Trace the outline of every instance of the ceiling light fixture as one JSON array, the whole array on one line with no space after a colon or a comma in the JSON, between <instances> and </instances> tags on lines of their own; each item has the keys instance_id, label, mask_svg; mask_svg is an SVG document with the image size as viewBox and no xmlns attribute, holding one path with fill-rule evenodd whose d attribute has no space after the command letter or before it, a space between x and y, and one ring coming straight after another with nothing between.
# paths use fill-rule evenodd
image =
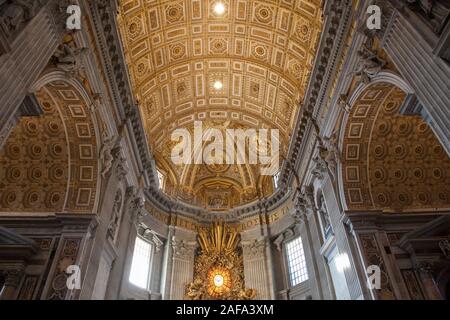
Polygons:
<instances>
[{"instance_id":1,"label":"ceiling light fixture","mask_svg":"<svg viewBox=\"0 0 450 320\"><path fill-rule=\"evenodd\" d=\"M224 4L221 2L217 2L214 6L214 11L216 14L216 15L220 16L224 14L226 9Z\"/></svg>"},{"instance_id":2,"label":"ceiling light fixture","mask_svg":"<svg viewBox=\"0 0 450 320\"><path fill-rule=\"evenodd\" d=\"M222 81L218 80L216 80L214 84L214 88L217 90L221 90L223 88L223 84Z\"/></svg>"}]
</instances>

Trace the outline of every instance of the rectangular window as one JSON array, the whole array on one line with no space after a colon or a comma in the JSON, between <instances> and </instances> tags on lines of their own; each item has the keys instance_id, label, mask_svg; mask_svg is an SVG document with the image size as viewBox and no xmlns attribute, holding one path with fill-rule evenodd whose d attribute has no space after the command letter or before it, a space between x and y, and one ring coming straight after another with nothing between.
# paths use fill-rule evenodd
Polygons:
<instances>
[{"instance_id":1,"label":"rectangular window","mask_svg":"<svg viewBox=\"0 0 450 320\"><path fill-rule=\"evenodd\" d=\"M129 280L131 283L143 289L148 289L149 285L150 267L152 251L152 245L138 237L136 239L133 255L130 275Z\"/></svg>"},{"instance_id":2,"label":"rectangular window","mask_svg":"<svg viewBox=\"0 0 450 320\"><path fill-rule=\"evenodd\" d=\"M279 188L279 180L281 175L281 171L280 171L275 175L273 177L274 188L277 189Z\"/></svg>"},{"instance_id":3,"label":"rectangular window","mask_svg":"<svg viewBox=\"0 0 450 320\"><path fill-rule=\"evenodd\" d=\"M306 264L304 251L301 237L299 237L287 243L287 254L288 266L291 284L293 287L303 282L308 280L308 276Z\"/></svg>"},{"instance_id":4,"label":"rectangular window","mask_svg":"<svg viewBox=\"0 0 450 320\"><path fill-rule=\"evenodd\" d=\"M159 185L159 189L163 190L164 189L165 177L163 173L158 170L157 171Z\"/></svg>"}]
</instances>

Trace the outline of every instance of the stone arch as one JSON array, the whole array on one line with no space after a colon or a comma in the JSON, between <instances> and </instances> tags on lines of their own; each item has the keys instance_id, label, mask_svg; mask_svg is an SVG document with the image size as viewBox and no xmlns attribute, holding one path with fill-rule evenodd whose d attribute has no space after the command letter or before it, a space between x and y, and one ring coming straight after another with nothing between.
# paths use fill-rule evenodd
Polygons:
<instances>
[{"instance_id":1,"label":"stone arch","mask_svg":"<svg viewBox=\"0 0 450 320\"><path fill-rule=\"evenodd\" d=\"M386 83L401 88L405 92L409 94L414 94L414 91L411 87L401 76L394 72L389 70L384 70L379 73L376 77L372 78L371 82L367 84L363 82L359 83L353 90L347 102L352 109L360 96L373 85L379 83ZM344 182L344 178L342 168L342 162L339 162L337 171L338 195L344 210L348 210L347 204L345 199ZM340 125L338 144L338 149L343 153L345 133L346 133L345 129L350 117L350 113L345 113L342 121Z\"/></svg>"},{"instance_id":2,"label":"stone arch","mask_svg":"<svg viewBox=\"0 0 450 320\"><path fill-rule=\"evenodd\" d=\"M99 148L99 135L95 116L90 110L92 103L89 93L81 83L75 79L69 79L66 74L60 71L52 71L41 77L34 85L31 90L35 95L44 112L40 117L24 117L12 133L1 155L1 160L6 166L2 175L12 175L7 184L0 185L2 206L6 211L13 207L16 211L45 212L70 212L89 213L96 212L98 204L99 170L98 156ZM13 206L8 199L14 191L18 195ZM19 157L14 161L14 151L19 152ZM22 191L24 185L30 185L27 189ZM21 146L20 141L25 142Z\"/></svg>"},{"instance_id":3,"label":"stone arch","mask_svg":"<svg viewBox=\"0 0 450 320\"><path fill-rule=\"evenodd\" d=\"M432 131L420 116L405 116L400 114L399 110L405 101L407 93L412 93L408 85L396 76L387 72L382 74L368 85L361 85L356 89L350 102L352 109L344 120L340 138L342 154L342 163L339 168L341 197L345 210L383 210L396 212L421 208L444 208L450 203L450 195L447 190L450 183L450 160Z\"/></svg>"}]
</instances>

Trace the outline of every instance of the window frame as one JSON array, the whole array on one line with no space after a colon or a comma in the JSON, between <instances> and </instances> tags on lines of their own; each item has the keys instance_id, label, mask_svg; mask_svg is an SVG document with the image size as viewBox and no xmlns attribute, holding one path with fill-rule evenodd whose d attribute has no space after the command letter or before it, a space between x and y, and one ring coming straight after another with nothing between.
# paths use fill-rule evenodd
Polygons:
<instances>
[{"instance_id":1,"label":"window frame","mask_svg":"<svg viewBox=\"0 0 450 320\"><path fill-rule=\"evenodd\" d=\"M284 243L284 252L286 265L287 277L288 283L291 288L299 286L305 283L309 280L309 273L306 259L306 255L303 240L300 234L291 238ZM298 258L300 259L299 263L300 267L292 272L289 246L294 242L300 240L301 252ZM299 272L300 273L303 268L305 273L301 274L294 278L293 277L293 273ZM304 268L301 267L304 263ZM298 279L297 283L293 280L297 280Z\"/></svg>"},{"instance_id":2,"label":"window frame","mask_svg":"<svg viewBox=\"0 0 450 320\"><path fill-rule=\"evenodd\" d=\"M151 292L151 285L153 270L153 266L154 254L156 249L154 243L139 235L136 235L132 253L131 260L130 271L128 277L128 283L133 287L147 292ZM148 262L148 271L146 287L144 288L136 284L131 281L131 277L133 270L133 262L135 255L136 248L136 244L138 240L145 242L149 246L150 250Z\"/></svg>"}]
</instances>

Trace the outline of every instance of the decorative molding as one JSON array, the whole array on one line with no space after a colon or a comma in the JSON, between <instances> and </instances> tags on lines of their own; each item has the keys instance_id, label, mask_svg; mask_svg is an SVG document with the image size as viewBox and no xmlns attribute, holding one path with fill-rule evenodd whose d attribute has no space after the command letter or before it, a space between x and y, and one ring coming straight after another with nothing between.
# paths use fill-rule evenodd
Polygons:
<instances>
[{"instance_id":1,"label":"decorative molding","mask_svg":"<svg viewBox=\"0 0 450 320\"><path fill-rule=\"evenodd\" d=\"M148 241L155 246L155 248L156 252L160 252L161 248L164 244L163 240L160 237L156 232L142 224L138 227L137 233L142 237Z\"/></svg>"}]
</instances>

